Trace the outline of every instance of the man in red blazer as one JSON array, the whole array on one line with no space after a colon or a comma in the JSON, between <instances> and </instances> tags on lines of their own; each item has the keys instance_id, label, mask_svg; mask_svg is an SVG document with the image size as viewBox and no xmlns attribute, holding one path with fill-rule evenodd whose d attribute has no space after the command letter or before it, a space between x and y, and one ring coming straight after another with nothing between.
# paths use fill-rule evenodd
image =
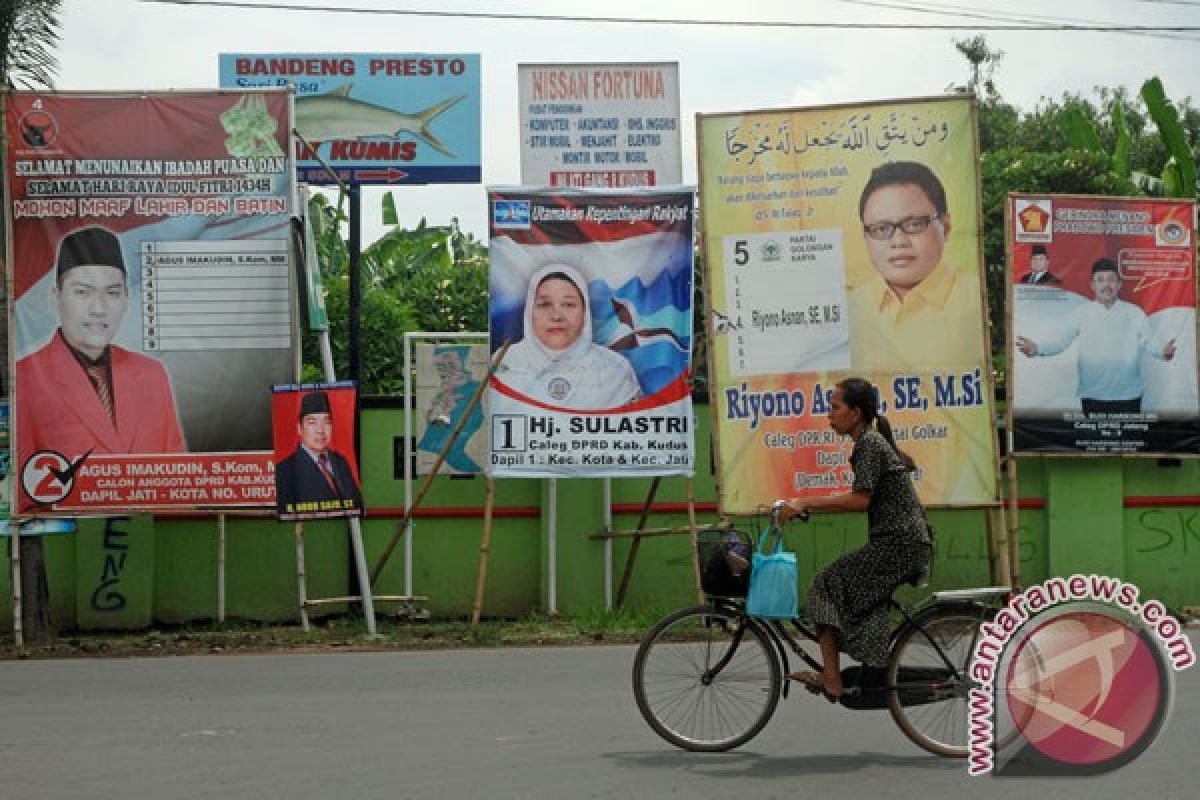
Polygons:
<instances>
[{"instance_id":1,"label":"man in red blazer","mask_svg":"<svg viewBox=\"0 0 1200 800\"><path fill-rule=\"evenodd\" d=\"M24 458L43 450L53 450L72 460L89 451L99 454L177 453L187 451L167 371L156 360L111 344L128 305L125 265L117 236L102 227L92 226L76 230L61 241L56 267L56 283L50 292L60 320L60 327L42 348L16 362L17 442Z\"/></svg>"}]
</instances>

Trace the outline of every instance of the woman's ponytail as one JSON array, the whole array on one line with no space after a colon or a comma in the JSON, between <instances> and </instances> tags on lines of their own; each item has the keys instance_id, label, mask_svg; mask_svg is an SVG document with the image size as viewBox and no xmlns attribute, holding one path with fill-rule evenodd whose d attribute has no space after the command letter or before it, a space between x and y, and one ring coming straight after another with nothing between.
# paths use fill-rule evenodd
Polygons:
<instances>
[{"instance_id":1,"label":"woman's ponytail","mask_svg":"<svg viewBox=\"0 0 1200 800\"><path fill-rule=\"evenodd\" d=\"M875 418L876 426L880 433L885 439L896 453L904 464L907 470L911 472L916 470L916 465L914 459L909 455L898 447L895 441L890 423L886 417L881 414L877 414Z\"/></svg>"}]
</instances>

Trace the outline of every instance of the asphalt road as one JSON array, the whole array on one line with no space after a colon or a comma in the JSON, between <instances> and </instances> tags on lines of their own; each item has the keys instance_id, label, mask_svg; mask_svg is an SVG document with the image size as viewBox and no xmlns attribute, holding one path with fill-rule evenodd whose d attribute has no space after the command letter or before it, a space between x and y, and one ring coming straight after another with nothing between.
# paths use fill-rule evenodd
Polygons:
<instances>
[{"instance_id":1,"label":"asphalt road","mask_svg":"<svg viewBox=\"0 0 1200 800\"><path fill-rule=\"evenodd\" d=\"M1200 666L1176 675L1176 705L1164 732L1150 751L1122 770L1095 778L1074 780L969 778L964 763L930 757L906 740L885 712L850 712L798 691L784 701L766 731L738 752L697 756L674 749L656 737L639 717L630 688L631 647L566 648L14 662L0 663L0 800L268 800L276 798L351 800L469 800L619 798L958 798L1120 798L1196 798L1195 743L1200 740Z\"/></svg>"}]
</instances>

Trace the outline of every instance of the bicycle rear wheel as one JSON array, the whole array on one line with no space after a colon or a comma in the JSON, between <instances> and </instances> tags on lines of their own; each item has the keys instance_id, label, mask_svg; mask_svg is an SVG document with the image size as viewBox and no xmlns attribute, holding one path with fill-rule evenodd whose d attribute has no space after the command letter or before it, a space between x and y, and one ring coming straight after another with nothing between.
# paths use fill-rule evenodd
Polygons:
<instances>
[{"instance_id":1,"label":"bicycle rear wheel","mask_svg":"<svg viewBox=\"0 0 1200 800\"><path fill-rule=\"evenodd\" d=\"M781 685L781 667L773 644L757 622L734 611L702 606L677 611L655 624L638 649L633 668L633 687L638 708L647 723L665 740L682 749L700 752L718 752L732 749L751 739L766 726L778 703Z\"/></svg>"},{"instance_id":2,"label":"bicycle rear wheel","mask_svg":"<svg viewBox=\"0 0 1200 800\"><path fill-rule=\"evenodd\" d=\"M913 619L917 624L906 624L897 636L889 657L887 684L897 688L888 693L888 705L895 722L911 741L929 752L945 757L966 757L968 753L968 693L971 685L968 670L981 623L987 618L974 606L946 606L933 608Z\"/></svg>"}]
</instances>

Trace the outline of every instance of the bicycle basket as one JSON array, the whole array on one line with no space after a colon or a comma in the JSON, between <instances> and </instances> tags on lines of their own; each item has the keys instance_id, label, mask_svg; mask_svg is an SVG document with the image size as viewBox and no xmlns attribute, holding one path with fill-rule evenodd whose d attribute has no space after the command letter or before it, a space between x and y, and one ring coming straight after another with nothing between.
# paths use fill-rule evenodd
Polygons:
<instances>
[{"instance_id":1,"label":"bicycle basket","mask_svg":"<svg viewBox=\"0 0 1200 800\"><path fill-rule=\"evenodd\" d=\"M704 592L710 595L729 597L746 597L751 571L752 539L747 533L734 530L724 531L712 530L697 533L697 550L701 576L701 585Z\"/></svg>"}]
</instances>

